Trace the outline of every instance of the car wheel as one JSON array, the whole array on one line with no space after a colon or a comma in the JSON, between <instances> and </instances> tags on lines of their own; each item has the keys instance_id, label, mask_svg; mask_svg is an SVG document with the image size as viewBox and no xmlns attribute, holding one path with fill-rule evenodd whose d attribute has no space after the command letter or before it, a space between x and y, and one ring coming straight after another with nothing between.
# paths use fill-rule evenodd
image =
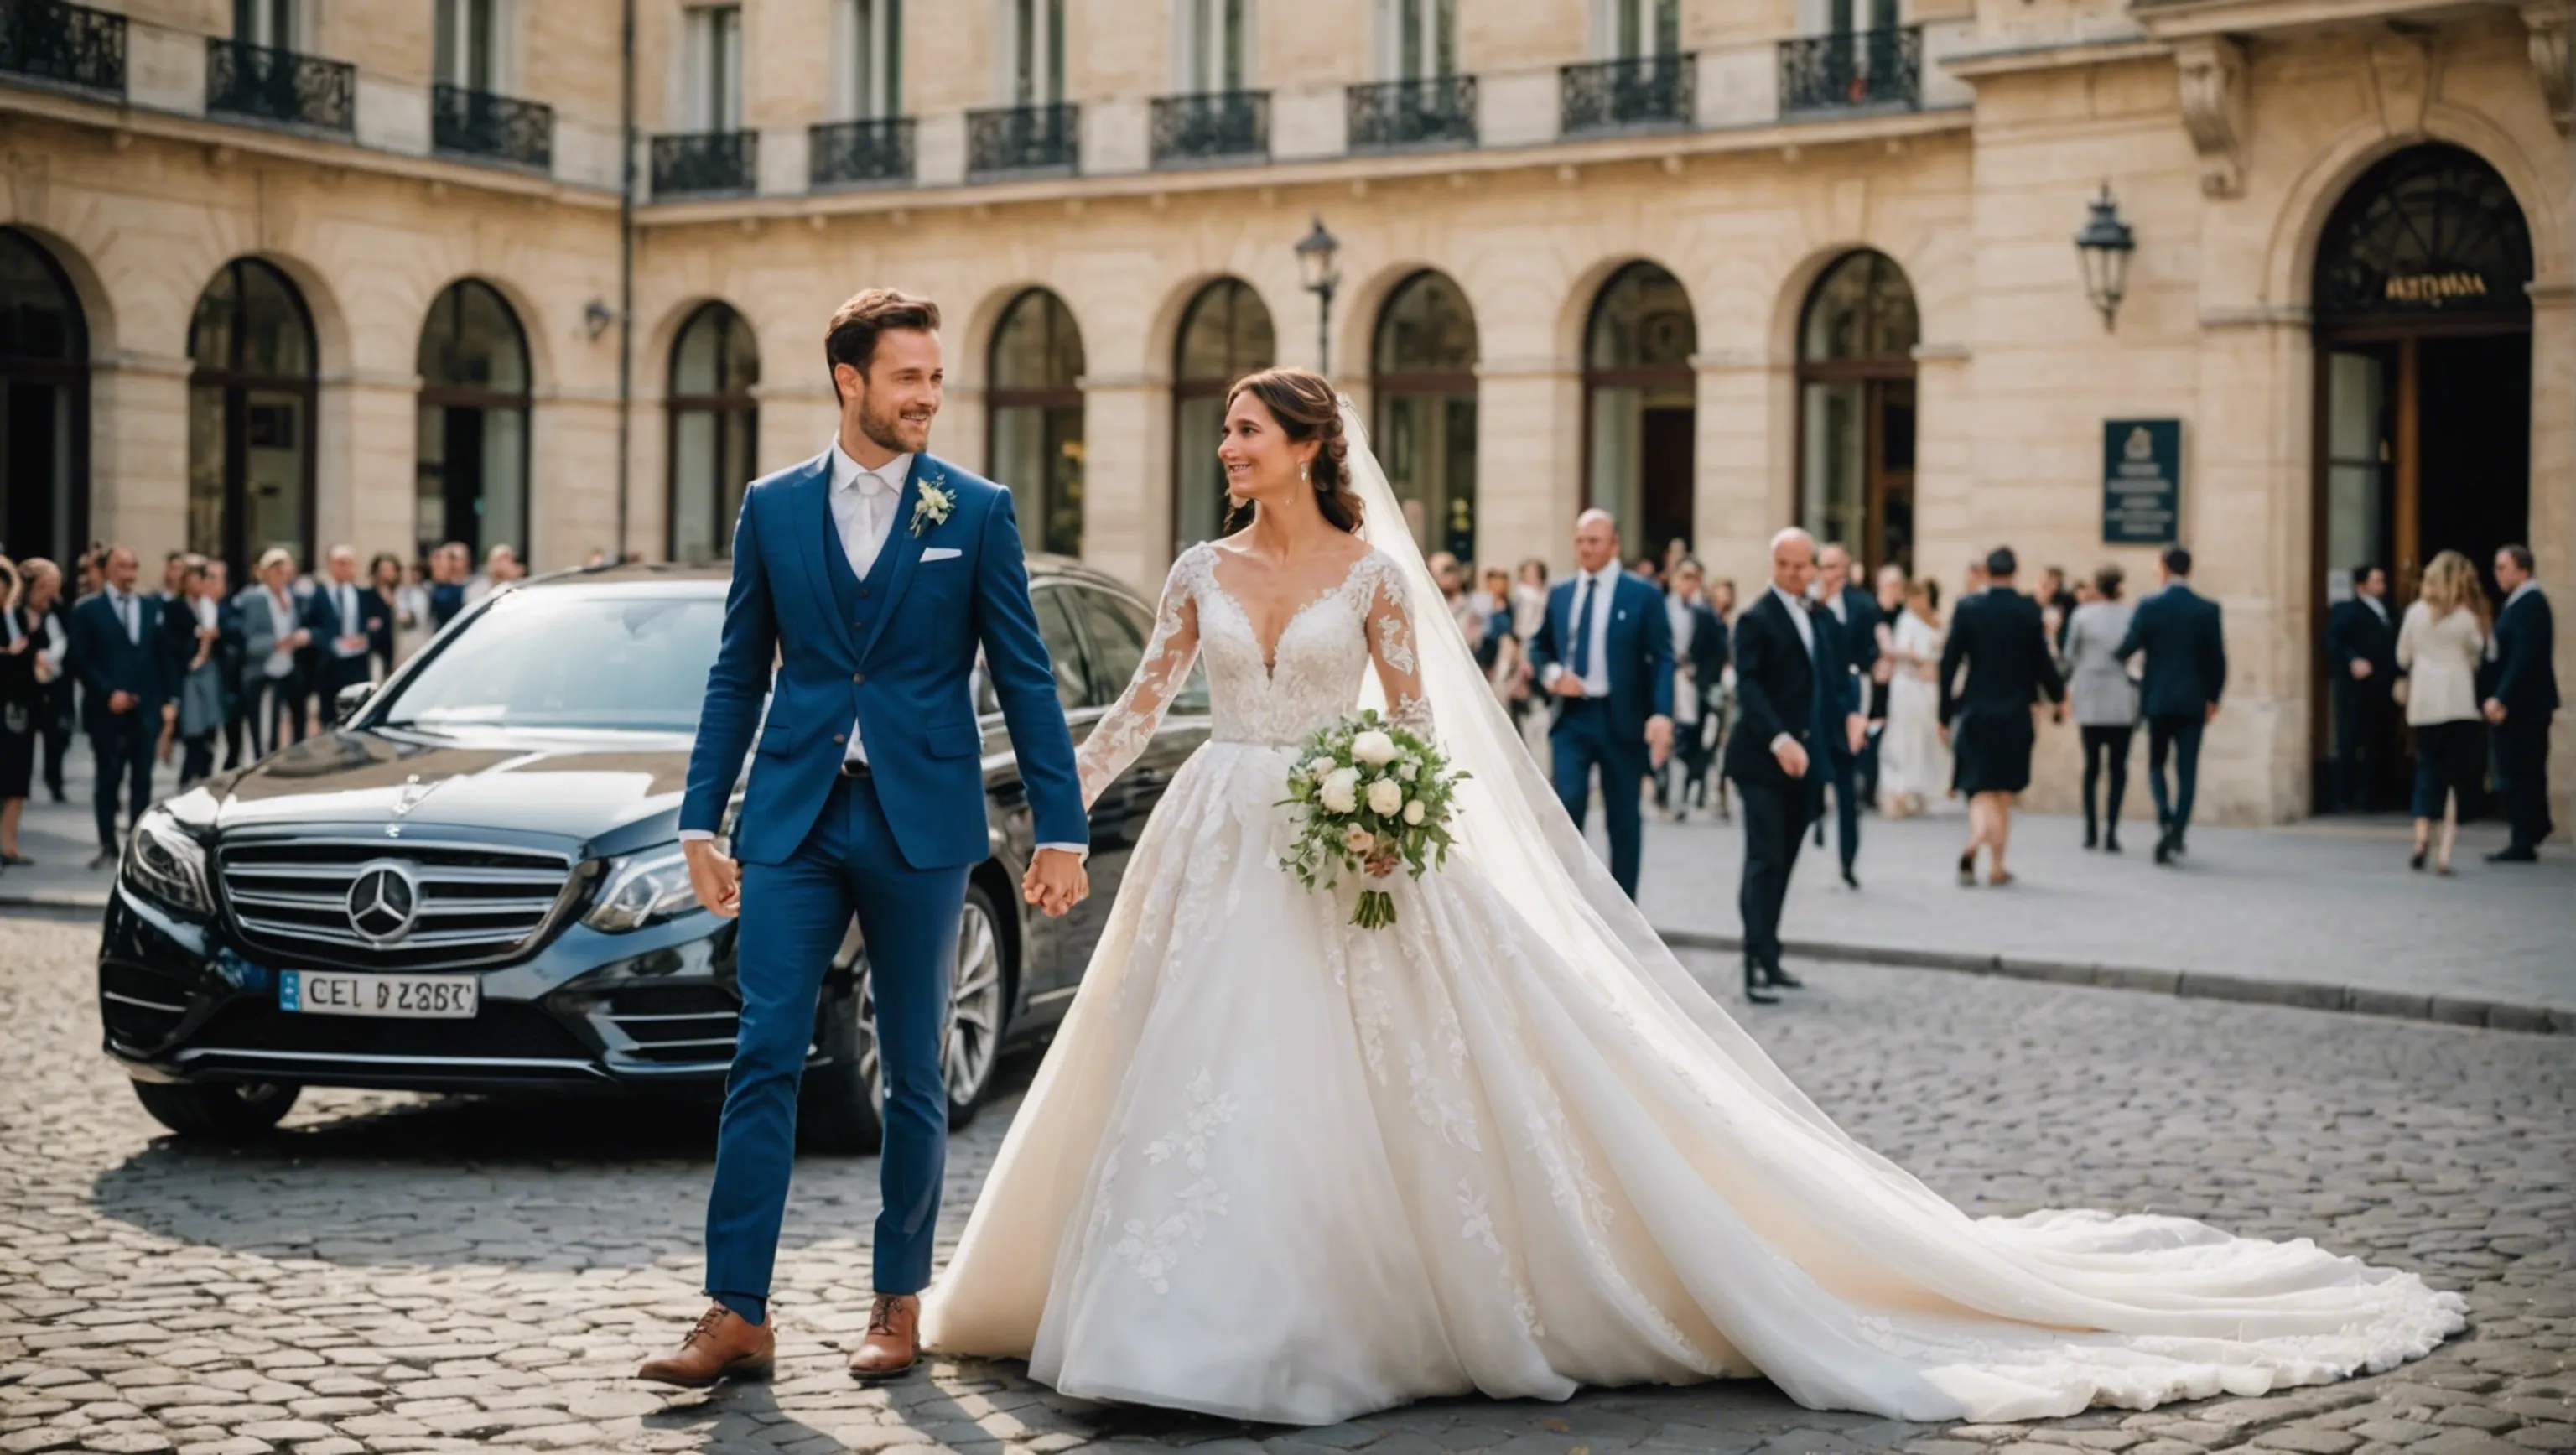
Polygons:
<instances>
[{"instance_id":1,"label":"car wheel","mask_svg":"<svg viewBox=\"0 0 2576 1455\"><path fill-rule=\"evenodd\" d=\"M952 1129L970 1123L992 1081L1009 1008L1013 969L1001 911L983 885L970 883L960 921L958 948L942 1051L942 1068ZM842 1009L830 1016L824 1039L829 1062L808 1078L803 1122L809 1144L830 1152L873 1153L882 1146L884 1091L871 972L863 957L855 967L853 987Z\"/></svg>"},{"instance_id":2,"label":"car wheel","mask_svg":"<svg viewBox=\"0 0 2576 1455\"><path fill-rule=\"evenodd\" d=\"M231 1141L255 1138L273 1128L297 1101L301 1088L293 1083L169 1084L136 1081L131 1083L146 1111L169 1130L184 1137Z\"/></svg>"}]
</instances>

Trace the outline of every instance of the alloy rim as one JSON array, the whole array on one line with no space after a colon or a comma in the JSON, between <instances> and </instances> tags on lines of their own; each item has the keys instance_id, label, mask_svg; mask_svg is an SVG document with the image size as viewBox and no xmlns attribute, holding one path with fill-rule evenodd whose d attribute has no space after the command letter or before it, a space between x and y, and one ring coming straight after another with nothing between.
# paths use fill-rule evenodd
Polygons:
<instances>
[{"instance_id":1,"label":"alloy rim","mask_svg":"<svg viewBox=\"0 0 2576 1455\"><path fill-rule=\"evenodd\" d=\"M970 899L961 917L955 975L942 1051L943 1080L951 1106L967 1105L980 1093L994 1063L1005 1006L1000 937L990 913ZM863 965L857 991L859 1070L875 1108L882 1118L884 1089L871 971Z\"/></svg>"}]
</instances>

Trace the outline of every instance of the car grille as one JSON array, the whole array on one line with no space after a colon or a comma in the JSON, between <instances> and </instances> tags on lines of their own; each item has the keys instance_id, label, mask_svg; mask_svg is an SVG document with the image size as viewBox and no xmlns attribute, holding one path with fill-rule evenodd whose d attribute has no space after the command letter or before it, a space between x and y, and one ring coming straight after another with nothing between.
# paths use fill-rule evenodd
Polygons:
<instances>
[{"instance_id":1,"label":"car grille","mask_svg":"<svg viewBox=\"0 0 2576 1455\"><path fill-rule=\"evenodd\" d=\"M373 840L283 839L225 843L216 855L227 912L244 939L262 948L320 962L373 970L473 964L509 959L531 948L576 890L574 862L567 855L539 850L469 844ZM361 932L351 913L351 890L379 865L399 868L416 884L416 904L409 928L394 938L374 939Z\"/></svg>"},{"instance_id":2,"label":"car grille","mask_svg":"<svg viewBox=\"0 0 2576 1455\"><path fill-rule=\"evenodd\" d=\"M667 1064L723 1063L732 1060L740 1008L731 993L711 982L673 985L629 984L614 987L601 1009L602 1016L635 1043L624 1052L639 1061Z\"/></svg>"},{"instance_id":3,"label":"car grille","mask_svg":"<svg viewBox=\"0 0 2576 1455\"><path fill-rule=\"evenodd\" d=\"M596 1054L567 1027L539 1007L525 1003L485 1001L475 1018L455 1020L397 1020L287 1013L265 999L237 999L224 1006L189 1041L188 1060L233 1056L391 1058L461 1063L445 1069L470 1073L478 1062L495 1074L526 1075L532 1062L559 1065L566 1074L581 1075Z\"/></svg>"}]
</instances>

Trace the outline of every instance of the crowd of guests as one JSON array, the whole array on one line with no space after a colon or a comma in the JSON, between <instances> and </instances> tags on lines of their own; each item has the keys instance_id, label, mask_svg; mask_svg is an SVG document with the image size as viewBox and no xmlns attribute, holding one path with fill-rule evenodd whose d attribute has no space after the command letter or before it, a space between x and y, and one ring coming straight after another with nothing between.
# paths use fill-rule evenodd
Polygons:
<instances>
[{"instance_id":1,"label":"crowd of guests","mask_svg":"<svg viewBox=\"0 0 2576 1455\"><path fill-rule=\"evenodd\" d=\"M477 572L467 546L450 541L409 564L387 552L360 568L359 555L347 545L331 548L319 573L302 572L292 553L279 547L263 553L237 591L224 561L183 551L166 555L158 590L143 590L138 553L123 545L94 545L73 563L71 580L51 559L0 560L0 872L25 863L18 828L39 776L55 803L65 800L64 763L75 732L88 739L96 771L94 804L99 847L90 867L109 868L118 858L120 800L128 831L152 800L155 767L174 768L183 789L219 770L230 771L327 724L343 688L382 679L471 603L525 574L512 547L494 546Z\"/></svg>"}]
</instances>

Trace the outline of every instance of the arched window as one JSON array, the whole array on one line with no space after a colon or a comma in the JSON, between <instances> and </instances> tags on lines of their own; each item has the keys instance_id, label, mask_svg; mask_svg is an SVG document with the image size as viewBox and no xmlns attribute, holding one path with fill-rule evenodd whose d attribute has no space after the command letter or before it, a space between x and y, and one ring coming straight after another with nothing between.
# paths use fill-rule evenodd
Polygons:
<instances>
[{"instance_id":1,"label":"arched window","mask_svg":"<svg viewBox=\"0 0 2576 1455\"><path fill-rule=\"evenodd\" d=\"M1217 457L1228 393L1235 380L1274 364L1275 340L1271 316L1255 290L1237 279L1224 278L1208 284L1191 300L1177 337L1173 388L1175 421L1173 539L1175 552L1219 534L1226 512L1224 471Z\"/></svg>"},{"instance_id":2,"label":"arched window","mask_svg":"<svg viewBox=\"0 0 2576 1455\"><path fill-rule=\"evenodd\" d=\"M246 579L249 562L272 547L284 547L310 566L314 458L317 342L308 310L296 286L273 265L246 257L226 264L200 296L191 325L189 549L230 562L235 579Z\"/></svg>"},{"instance_id":3,"label":"arched window","mask_svg":"<svg viewBox=\"0 0 2576 1455\"><path fill-rule=\"evenodd\" d=\"M0 228L0 553L16 558L47 556L68 571L71 558L86 543L88 506L87 451L89 386L88 340L82 307L57 261L39 242L15 229Z\"/></svg>"},{"instance_id":4,"label":"arched window","mask_svg":"<svg viewBox=\"0 0 2576 1455\"><path fill-rule=\"evenodd\" d=\"M528 478L530 370L524 333L506 301L488 285L468 278L451 285L433 302L421 336L417 365L422 381L419 408L416 541L422 552L448 539L465 543L478 561L493 545L512 545L523 560L528 556Z\"/></svg>"},{"instance_id":5,"label":"arched window","mask_svg":"<svg viewBox=\"0 0 2576 1455\"><path fill-rule=\"evenodd\" d=\"M1846 543L1866 567L1892 562L1912 568L1915 531L1913 504L1918 320L1913 294L1900 267L1880 252L1861 249L1836 261L1812 288L1802 313L1798 371L1800 386L1800 524L1819 540Z\"/></svg>"},{"instance_id":6,"label":"arched window","mask_svg":"<svg viewBox=\"0 0 2576 1455\"><path fill-rule=\"evenodd\" d=\"M1472 310L1462 290L1447 275L1426 269L1399 284L1380 312L1372 352L1377 451L1415 537L1425 551L1446 550L1462 561L1475 561L1478 339Z\"/></svg>"},{"instance_id":7,"label":"arched window","mask_svg":"<svg viewBox=\"0 0 2576 1455\"><path fill-rule=\"evenodd\" d=\"M1618 520L1627 557L1661 556L1667 541L1693 539L1696 374L1691 360L1696 350L1696 324L1687 294L1670 272L1647 262L1629 264L1606 282L1596 299L1587 331L1585 374L1589 440L1587 504L1610 511Z\"/></svg>"},{"instance_id":8,"label":"arched window","mask_svg":"<svg viewBox=\"0 0 2576 1455\"><path fill-rule=\"evenodd\" d=\"M683 326L673 346L669 392L669 556L676 561L708 561L729 556L734 521L755 466L758 407L752 391L759 378L759 349L748 324L736 311L719 301L702 305Z\"/></svg>"},{"instance_id":9,"label":"arched window","mask_svg":"<svg viewBox=\"0 0 2576 1455\"><path fill-rule=\"evenodd\" d=\"M1029 289L1008 305L991 345L988 392L988 456L994 478L1012 490L1023 536L1030 549L1078 557L1082 545L1084 422L1080 382L1085 366L1079 327L1060 298L1046 289Z\"/></svg>"}]
</instances>

